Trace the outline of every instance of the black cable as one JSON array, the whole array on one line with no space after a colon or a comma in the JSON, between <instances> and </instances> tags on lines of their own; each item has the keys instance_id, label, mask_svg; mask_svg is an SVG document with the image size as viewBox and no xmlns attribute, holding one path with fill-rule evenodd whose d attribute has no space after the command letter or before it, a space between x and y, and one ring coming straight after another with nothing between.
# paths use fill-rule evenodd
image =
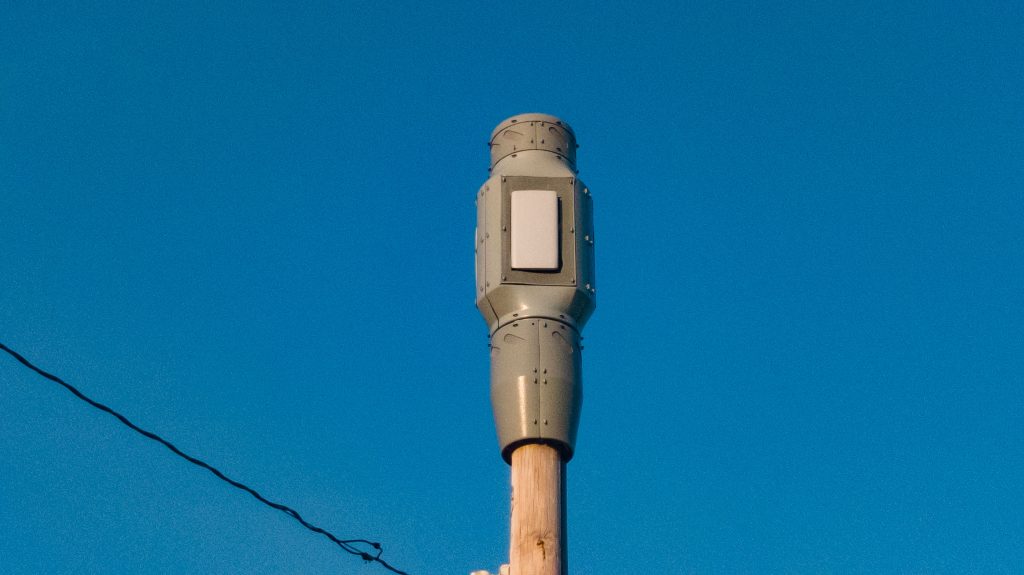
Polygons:
<instances>
[{"instance_id":1,"label":"black cable","mask_svg":"<svg viewBox=\"0 0 1024 575\"><path fill-rule=\"evenodd\" d=\"M109 407L90 398L73 386L58 377L38 368L17 352L0 342L0 348L24 365L43 377L61 385L77 397L90 405L115 417L132 430L163 445L176 455L193 464L208 470L218 478L238 489L245 491L262 503L270 507L283 512L293 518L308 530L323 535L347 553L358 556L367 562L375 562L392 572L401 575L409 574L392 566L381 558L383 550L380 543L361 539L342 540L326 530L308 522L296 511L288 506L270 501L253 489L242 483L228 477L218 469L207 463L183 452L174 445L156 434L140 428L121 414ZM354 544L362 544L371 546L376 550L376 554L372 554L355 547Z\"/></svg>"}]
</instances>

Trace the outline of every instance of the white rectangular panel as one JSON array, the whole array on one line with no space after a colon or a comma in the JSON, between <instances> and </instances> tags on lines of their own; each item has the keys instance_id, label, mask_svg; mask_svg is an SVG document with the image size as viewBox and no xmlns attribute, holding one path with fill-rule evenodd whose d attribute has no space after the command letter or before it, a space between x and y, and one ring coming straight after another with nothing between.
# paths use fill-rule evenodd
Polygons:
<instances>
[{"instance_id":1,"label":"white rectangular panel","mask_svg":"<svg viewBox=\"0 0 1024 575\"><path fill-rule=\"evenodd\" d=\"M510 193L511 205L511 268L523 270L557 270L559 266L558 196L554 190L515 190Z\"/></svg>"}]
</instances>

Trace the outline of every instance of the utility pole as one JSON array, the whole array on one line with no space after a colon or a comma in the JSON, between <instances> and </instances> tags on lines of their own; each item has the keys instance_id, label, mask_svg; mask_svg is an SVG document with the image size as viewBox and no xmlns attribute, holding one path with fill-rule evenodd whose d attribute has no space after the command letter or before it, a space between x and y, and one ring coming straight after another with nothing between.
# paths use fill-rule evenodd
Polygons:
<instances>
[{"instance_id":1,"label":"utility pole","mask_svg":"<svg viewBox=\"0 0 1024 575\"><path fill-rule=\"evenodd\" d=\"M574 452L582 396L580 331L595 308L593 217L590 190L577 178L575 133L565 122L546 114L523 114L506 119L492 132L490 177L477 193L476 264L476 303L490 330L491 398L502 458L511 465L512 503L510 550L510 575L567 575L565 469Z\"/></svg>"}]
</instances>

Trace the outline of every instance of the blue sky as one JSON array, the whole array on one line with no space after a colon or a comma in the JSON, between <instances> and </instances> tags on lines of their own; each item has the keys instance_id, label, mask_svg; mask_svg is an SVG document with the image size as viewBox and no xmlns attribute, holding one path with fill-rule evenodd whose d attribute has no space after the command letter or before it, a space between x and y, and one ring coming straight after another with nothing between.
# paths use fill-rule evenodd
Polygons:
<instances>
[{"instance_id":1,"label":"blue sky","mask_svg":"<svg viewBox=\"0 0 1024 575\"><path fill-rule=\"evenodd\" d=\"M1014 3L569 3L388 4L384 3L12 3L0 15L0 340L89 394L341 536L381 540L390 563L417 575L493 569L508 556L508 469L499 456L488 400L487 330L473 304L473 196L488 174L487 137L498 121L520 112L550 112L570 122L578 135L580 175L595 194L598 308L585 331L584 404L576 456L568 467L570 565L572 573L836 573L913 574L1024 573L1024 11ZM0 566L5 573L382 573L129 431L8 359L1 359L0 383Z\"/></svg>"}]
</instances>

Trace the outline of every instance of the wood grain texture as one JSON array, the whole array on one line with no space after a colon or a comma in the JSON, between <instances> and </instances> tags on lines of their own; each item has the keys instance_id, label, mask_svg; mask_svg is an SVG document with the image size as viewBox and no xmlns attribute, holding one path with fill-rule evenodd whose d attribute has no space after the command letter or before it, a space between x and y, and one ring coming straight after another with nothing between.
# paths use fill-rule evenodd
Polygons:
<instances>
[{"instance_id":1,"label":"wood grain texture","mask_svg":"<svg viewBox=\"0 0 1024 575\"><path fill-rule=\"evenodd\" d=\"M511 575L564 575L567 571L567 555L565 547L565 466L557 449L547 445L529 444L517 448L512 454L511 470L512 484L512 498L510 560Z\"/></svg>"}]
</instances>

